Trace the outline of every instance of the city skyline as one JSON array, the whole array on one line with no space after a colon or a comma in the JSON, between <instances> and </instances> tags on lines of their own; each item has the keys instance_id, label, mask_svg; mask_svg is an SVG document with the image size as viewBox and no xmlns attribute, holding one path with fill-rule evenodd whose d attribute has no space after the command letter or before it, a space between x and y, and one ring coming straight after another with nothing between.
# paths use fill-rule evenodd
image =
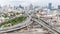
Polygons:
<instances>
[{"instance_id":1,"label":"city skyline","mask_svg":"<svg viewBox=\"0 0 60 34\"><path fill-rule=\"evenodd\" d=\"M38 5L39 6L43 6L43 7L48 5L48 3L52 3L52 7L53 5L56 9L59 4L60 6L60 0L0 0L0 5L3 5L1 6L6 5L10 5L8 4L13 5L17 5L21 4L23 6L28 6L29 4L33 4L34 6Z\"/></svg>"}]
</instances>

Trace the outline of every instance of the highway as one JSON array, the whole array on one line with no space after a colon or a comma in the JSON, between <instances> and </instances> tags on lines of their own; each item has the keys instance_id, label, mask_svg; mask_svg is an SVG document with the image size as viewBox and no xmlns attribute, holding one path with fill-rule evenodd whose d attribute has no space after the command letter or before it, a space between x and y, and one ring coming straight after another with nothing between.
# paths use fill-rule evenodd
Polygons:
<instances>
[{"instance_id":1,"label":"highway","mask_svg":"<svg viewBox=\"0 0 60 34\"><path fill-rule=\"evenodd\" d=\"M27 20L25 20L21 23L17 24L13 26L2 29L0 27L0 33L5 32L13 31L19 29L21 29L31 24L33 22L29 20L31 20L31 16L30 16L25 19Z\"/></svg>"},{"instance_id":2,"label":"highway","mask_svg":"<svg viewBox=\"0 0 60 34\"><path fill-rule=\"evenodd\" d=\"M51 26L45 22L40 19L41 20L33 18L32 20L35 21L40 24L44 27L48 29L50 31L55 33L53 34L60 34L60 32L56 31L57 30L51 27L53 26Z\"/></svg>"},{"instance_id":3,"label":"highway","mask_svg":"<svg viewBox=\"0 0 60 34\"><path fill-rule=\"evenodd\" d=\"M58 31L50 25L44 21L44 20L39 18L37 19L35 18L36 16L33 18L32 19L33 14L29 15L28 13L28 18L24 21L23 22L11 27L6 29L7 28L3 29L0 29L0 33L3 32L7 32L16 30L21 29L25 27L27 27L34 21L35 21L47 29L55 34L60 34L60 32ZM32 20L32 21L31 22L31 20Z\"/></svg>"}]
</instances>

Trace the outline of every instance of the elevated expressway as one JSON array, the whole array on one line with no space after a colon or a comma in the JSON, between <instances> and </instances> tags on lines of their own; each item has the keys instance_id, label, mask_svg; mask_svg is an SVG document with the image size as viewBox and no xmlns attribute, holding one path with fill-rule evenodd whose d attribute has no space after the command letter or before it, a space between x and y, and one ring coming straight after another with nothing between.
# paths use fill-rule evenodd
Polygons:
<instances>
[{"instance_id":1,"label":"elevated expressway","mask_svg":"<svg viewBox=\"0 0 60 34\"><path fill-rule=\"evenodd\" d=\"M27 27L32 23L33 23L34 20L35 21L47 29L55 34L60 34L60 32L58 31L50 25L44 21L45 20L38 18L40 19L32 18L33 15L29 15L29 17L27 17L27 19L21 23L18 24L14 26L3 29L0 29L0 33L3 32L7 32L16 30L21 29L25 27ZM31 20L32 20L33 21L31 21Z\"/></svg>"},{"instance_id":2,"label":"elevated expressway","mask_svg":"<svg viewBox=\"0 0 60 34\"><path fill-rule=\"evenodd\" d=\"M13 26L2 29L0 27L0 33L7 32L14 31L18 29L21 29L31 24L32 23L31 18L31 16L30 16L26 18L27 19L22 22Z\"/></svg>"},{"instance_id":3,"label":"elevated expressway","mask_svg":"<svg viewBox=\"0 0 60 34\"><path fill-rule=\"evenodd\" d=\"M42 19L38 18L39 19L33 18L31 19L34 21L35 21L47 29L55 34L60 34L60 32L58 31L46 22Z\"/></svg>"}]
</instances>

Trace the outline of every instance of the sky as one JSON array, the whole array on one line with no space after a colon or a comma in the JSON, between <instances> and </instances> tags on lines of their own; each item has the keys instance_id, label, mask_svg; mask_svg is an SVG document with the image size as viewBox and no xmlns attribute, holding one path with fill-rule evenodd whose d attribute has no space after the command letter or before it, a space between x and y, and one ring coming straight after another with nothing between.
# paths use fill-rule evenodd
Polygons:
<instances>
[{"instance_id":1,"label":"sky","mask_svg":"<svg viewBox=\"0 0 60 34\"><path fill-rule=\"evenodd\" d=\"M57 7L59 4L60 6L60 0L0 0L0 5L3 5L1 6L6 5L10 5L8 4L13 5L17 5L22 4L20 5L26 6L30 4L33 4L35 6L39 5L40 6L47 6L49 4L47 3L52 3L52 6Z\"/></svg>"}]
</instances>

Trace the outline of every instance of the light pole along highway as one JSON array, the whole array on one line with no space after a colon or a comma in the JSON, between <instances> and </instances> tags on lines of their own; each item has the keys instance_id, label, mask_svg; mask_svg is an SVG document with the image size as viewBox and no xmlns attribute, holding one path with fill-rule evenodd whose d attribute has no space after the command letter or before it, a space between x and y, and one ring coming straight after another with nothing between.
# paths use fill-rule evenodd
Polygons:
<instances>
[{"instance_id":1,"label":"light pole along highway","mask_svg":"<svg viewBox=\"0 0 60 34\"><path fill-rule=\"evenodd\" d=\"M55 33L55 34L60 34L60 32L55 29L53 29L54 28L49 25L49 24L47 24L45 21L37 17L38 19L35 18L36 17L32 18L33 14L30 15L28 14L28 18L26 20L21 23L18 24L12 27L14 27L6 28L6 29L0 29L0 34L1 32L9 32L9 31L13 31L18 29L21 29L25 27L28 27L32 23L32 21L35 21L40 24L44 27L50 31ZM31 21L32 20L32 21Z\"/></svg>"},{"instance_id":2,"label":"light pole along highway","mask_svg":"<svg viewBox=\"0 0 60 34\"><path fill-rule=\"evenodd\" d=\"M24 28L25 27L31 24L32 23L31 18L31 16L28 16L25 20L20 23L13 26L2 29L0 29L0 33L7 32L13 31Z\"/></svg>"},{"instance_id":3,"label":"light pole along highway","mask_svg":"<svg viewBox=\"0 0 60 34\"><path fill-rule=\"evenodd\" d=\"M34 21L35 21L40 24L47 29L55 34L60 34L60 32L58 31L46 22L43 20L39 18L35 18L35 17L31 19Z\"/></svg>"}]
</instances>

